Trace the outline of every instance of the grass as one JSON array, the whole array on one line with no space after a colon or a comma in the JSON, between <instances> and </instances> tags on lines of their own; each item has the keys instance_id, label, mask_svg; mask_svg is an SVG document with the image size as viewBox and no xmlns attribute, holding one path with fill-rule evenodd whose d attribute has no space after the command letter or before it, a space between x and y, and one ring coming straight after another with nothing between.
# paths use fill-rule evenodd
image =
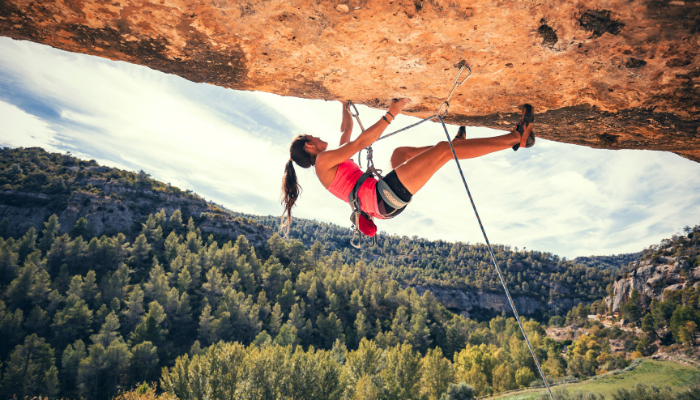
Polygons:
<instances>
[{"instance_id":1,"label":"grass","mask_svg":"<svg viewBox=\"0 0 700 400\"><path fill-rule=\"evenodd\" d=\"M648 386L653 385L660 387L669 386L674 393L676 393L700 384L700 368L685 366L669 361L644 360L639 366L632 371L604 377L596 380L589 380L579 383L555 386L555 388L566 387L570 393L578 391L600 393L607 399L612 398L612 394L621 388L631 389L638 383L642 383ZM499 400L538 400L540 393L546 392L541 389L533 389L498 397Z\"/></svg>"}]
</instances>

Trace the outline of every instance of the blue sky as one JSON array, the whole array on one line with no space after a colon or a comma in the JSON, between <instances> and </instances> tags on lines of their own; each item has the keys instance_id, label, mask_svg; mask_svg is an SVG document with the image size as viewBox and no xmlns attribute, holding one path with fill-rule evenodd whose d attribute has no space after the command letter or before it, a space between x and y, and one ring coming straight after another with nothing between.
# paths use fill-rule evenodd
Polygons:
<instances>
[{"instance_id":1,"label":"blue sky","mask_svg":"<svg viewBox=\"0 0 700 400\"><path fill-rule=\"evenodd\" d=\"M0 145L11 147L39 146L53 152L66 152L107 165L133 171L143 169L157 179L195 192L233 210L260 215L281 215L279 197L281 180L291 138L302 132L322 137L333 145L339 140L340 103L299 99L258 92L240 92L205 84L198 84L135 65L56 50L42 45L0 37ZM700 221L700 165L670 153L625 150L615 151L588 148L538 139L536 147L515 152L509 150L461 163L491 242L550 252L567 257L635 252ZM407 211L394 220L378 222L380 230L394 234L467 242L484 242L454 162L447 164L414 198ZM297 169L304 192L293 215L348 226L349 208L321 187L312 170ZM429 145L445 139L439 124L427 123L374 145L376 165L387 170L390 153L396 146ZM380 118L384 111L358 106L362 120L367 127ZM503 131L470 127L468 137L496 136ZM401 116L391 126L392 130L418 121L414 117ZM458 127L448 126L453 136Z\"/></svg>"}]
</instances>

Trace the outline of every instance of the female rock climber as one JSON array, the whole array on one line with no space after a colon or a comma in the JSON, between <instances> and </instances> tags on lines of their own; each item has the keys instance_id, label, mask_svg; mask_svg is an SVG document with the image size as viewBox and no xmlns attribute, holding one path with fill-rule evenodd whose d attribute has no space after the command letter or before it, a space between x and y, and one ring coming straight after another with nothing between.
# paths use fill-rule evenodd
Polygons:
<instances>
[{"instance_id":1,"label":"female rock climber","mask_svg":"<svg viewBox=\"0 0 700 400\"><path fill-rule=\"evenodd\" d=\"M329 150L327 142L311 135L299 135L293 139L290 148L290 158L286 165L282 186L282 203L286 209L283 214L282 229L288 232L291 221L291 210L299 196L301 187L298 182L293 162L303 168L315 167L316 174L322 185L334 195L347 203L351 192L363 173L351 157L359 151L373 144L408 103L408 98L392 100L388 112L376 123L367 129L354 140L350 140L353 124L346 102L343 102L340 145L337 149ZM382 179L368 178L360 186L357 193L362 211L377 219L391 219L403 211L412 198L439 169L453 158L449 143L444 141L433 146L415 147L397 147L390 159L393 170ZM510 133L494 137L466 139L464 126L459 131L452 142L458 159L474 158L509 148L533 147L535 139L533 131L534 111L532 105L521 105L522 119Z\"/></svg>"}]
</instances>

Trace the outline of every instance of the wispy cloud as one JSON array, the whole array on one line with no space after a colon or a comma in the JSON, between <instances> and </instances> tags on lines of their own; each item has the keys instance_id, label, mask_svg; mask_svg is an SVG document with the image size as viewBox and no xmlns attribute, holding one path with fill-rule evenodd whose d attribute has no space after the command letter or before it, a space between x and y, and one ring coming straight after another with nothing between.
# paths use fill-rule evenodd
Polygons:
<instances>
[{"instance_id":1,"label":"wispy cloud","mask_svg":"<svg viewBox=\"0 0 700 400\"><path fill-rule=\"evenodd\" d=\"M340 105L336 102L297 99L256 92L239 92L191 82L139 66L60 51L35 44L0 38L0 119L4 121L0 133L0 144L11 146L41 146L51 151L65 151L109 165L132 170L144 169L155 178L198 193L237 211L266 215L280 215L279 188L291 138L299 133L312 133L335 145L339 139ZM700 222L700 165L671 154L645 151L617 151L597 150L538 139L536 147L513 152L509 150L461 163L491 242L551 252L569 257L637 251L677 231L680 227ZM380 229L389 233L438 239L478 242L484 241L453 161L447 164L414 198L407 211L394 220L379 223ZM304 191L294 215L347 226L350 208L325 191L312 171L297 168ZM375 162L388 173L390 153L397 146L425 146L446 139L442 128L436 123L428 123L374 145ZM358 106L364 126L369 126L382 116L384 111ZM471 137L494 136L505 132L473 127L467 134ZM397 129L418 120L401 115L390 129ZM451 136L457 128L450 126Z\"/></svg>"}]
</instances>

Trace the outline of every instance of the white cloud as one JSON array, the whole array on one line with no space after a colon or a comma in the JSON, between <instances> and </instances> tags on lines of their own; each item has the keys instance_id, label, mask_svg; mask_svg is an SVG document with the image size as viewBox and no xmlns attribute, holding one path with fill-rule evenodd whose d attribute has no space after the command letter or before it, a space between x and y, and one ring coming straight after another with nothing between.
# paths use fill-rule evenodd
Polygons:
<instances>
[{"instance_id":1,"label":"white cloud","mask_svg":"<svg viewBox=\"0 0 700 400\"><path fill-rule=\"evenodd\" d=\"M290 139L298 133L312 133L335 145L339 139L340 103L282 97L266 93L237 92L201 84L196 84L139 66L60 51L35 44L0 38L0 76L10 77L0 82L0 118L5 121L0 142L10 146L42 146L51 151L69 150L80 157L93 158L104 164L132 170L144 169L155 178L195 192L235 210L255 214L280 215L279 192ZM597 150L538 139L536 147L515 152L508 150L460 163L491 241L556 253L568 257L638 251L685 226L700 222L700 165L666 152ZM436 239L482 242L482 236L454 162L449 163L415 196L407 211L394 220L379 223L379 229L390 233ZM336 199L320 185L312 170L297 169L304 192L293 215L348 226L349 207ZM440 124L429 122L375 144L375 164L388 172L390 152L397 146L427 146L446 139ZM358 105L363 124L368 128L385 113ZM484 128L469 128L468 137L492 136L505 133ZM55 111L55 116L34 117L32 101ZM399 116L388 132L419 121L413 117ZM2 96L2 88L12 82L15 94ZM448 126L452 136L457 127Z\"/></svg>"},{"instance_id":2,"label":"white cloud","mask_svg":"<svg viewBox=\"0 0 700 400\"><path fill-rule=\"evenodd\" d=\"M0 100L0 120L2 123L0 141L0 146L15 147L34 147L39 146L44 148L49 151L58 152L60 150L53 146L57 145L56 133L48 123L40 118L26 112L12 104Z\"/></svg>"}]
</instances>

